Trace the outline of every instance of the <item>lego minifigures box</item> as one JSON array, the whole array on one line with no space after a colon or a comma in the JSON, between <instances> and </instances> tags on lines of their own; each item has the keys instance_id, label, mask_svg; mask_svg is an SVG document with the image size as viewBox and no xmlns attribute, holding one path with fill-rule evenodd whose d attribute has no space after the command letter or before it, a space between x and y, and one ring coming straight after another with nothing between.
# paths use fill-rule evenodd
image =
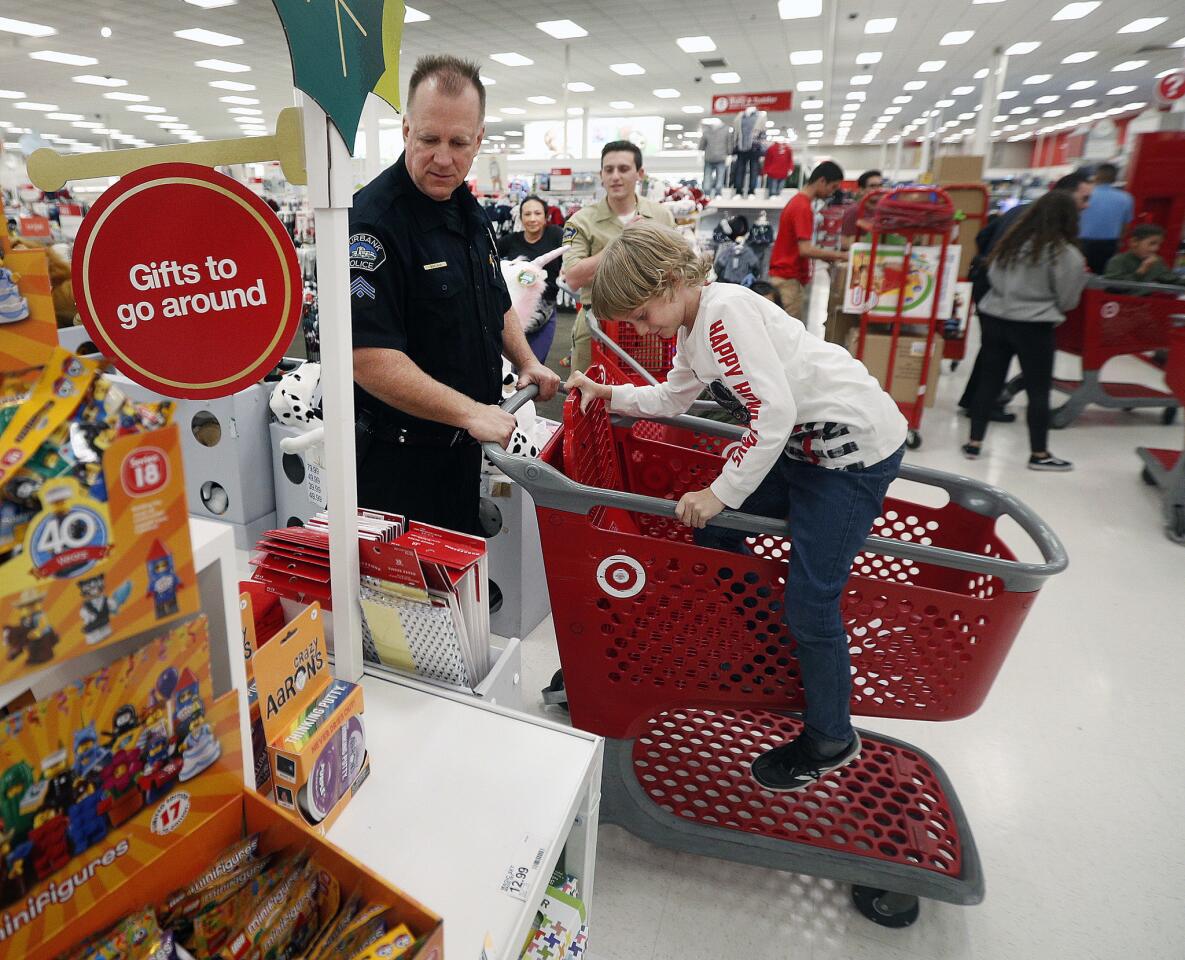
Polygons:
<instances>
[{"instance_id":1,"label":"lego minifigures box","mask_svg":"<svg viewBox=\"0 0 1185 960\"><path fill-rule=\"evenodd\" d=\"M98 363L56 348L43 369L0 374L0 621L5 650L0 662L0 684L34 669L59 662L194 613L199 603L192 559L180 445L176 427L168 426L169 404L133 404L101 374Z\"/></svg>"}]
</instances>

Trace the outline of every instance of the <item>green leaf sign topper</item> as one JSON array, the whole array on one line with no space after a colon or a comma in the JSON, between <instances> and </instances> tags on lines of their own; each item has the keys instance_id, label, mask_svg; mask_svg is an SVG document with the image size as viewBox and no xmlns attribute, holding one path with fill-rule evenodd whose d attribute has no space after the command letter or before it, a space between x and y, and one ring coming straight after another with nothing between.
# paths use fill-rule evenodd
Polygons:
<instances>
[{"instance_id":1,"label":"green leaf sign topper","mask_svg":"<svg viewBox=\"0 0 1185 960\"><path fill-rule=\"evenodd\" d=\"M368 93L373 92L400 110L398 82L399 54L405 11L404 0L272 0L285 30L293 67L294 84L317 102L335 125L352 155L360 116Z\"/></svg>"}]
</instances>

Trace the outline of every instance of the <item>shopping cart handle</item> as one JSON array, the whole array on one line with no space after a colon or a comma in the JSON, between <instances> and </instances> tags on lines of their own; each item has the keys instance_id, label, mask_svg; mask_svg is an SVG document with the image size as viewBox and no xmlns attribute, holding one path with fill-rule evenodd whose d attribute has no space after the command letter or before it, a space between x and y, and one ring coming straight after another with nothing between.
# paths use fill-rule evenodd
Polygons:
<instances>
[{"instance_id":1,"label":"shopping cart handle","mask_svg":"<svg viewBox=\"0 0 1185 960\"><path fill-rule=\"evenodd\" d=\"M1087 281L1087 288L1131 295L1158 292L1170 293L1180 297L1185 296L1185 288L1179 285L1127 280L1109 279L1103 276L1091 275Z\"/></svg>"}]
</instances>

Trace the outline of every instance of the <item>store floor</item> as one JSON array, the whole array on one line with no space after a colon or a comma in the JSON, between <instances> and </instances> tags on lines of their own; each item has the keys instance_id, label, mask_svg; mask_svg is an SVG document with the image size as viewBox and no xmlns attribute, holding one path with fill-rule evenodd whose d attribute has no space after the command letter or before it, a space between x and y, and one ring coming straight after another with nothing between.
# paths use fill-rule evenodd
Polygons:
<instances>
[{"instance_id":1,"label":"store floor","mask_svg":"<svg viewBox=\"0 0 1185 960\"><path fill-rule=\"evenodd\" d=\"M991 425L984 458L969 464L957 452L968 422L952 413L970 364L941 379L937 405L924 414L922 449L907 455L910 462L966 474L1001 486L1019 496L1051 524L1068 547L1071 567L1042 590L982 710L965 720L946 724L871 719L857 724L915 743L939 760L955 785L974 832L986 878L986 900L973 908L924 901L918 924L900 932L879 928L854 912L845 885L658 849L608 825L601 830L590 943L590 960L686 960L690 958L943 960L1005 958L1185 958L1185 833L1180 818L1185 790L1185 695L1185 550L1163 537L1156 493L1141 483L1137 444L1181 448L1183 427L1161 427L1158 412L1091 411L1069 429L1052 433L1053 450L1077 463L1077 471L1065 475L1028 472L1022 396L1013 406L1023 416L1013 425ZM559 664L550 618L524 643L524 681L529 708L559 721L567 715L540 705L536 694ZM1157 373L1138 361L1118 361L1108 367L1109 378L1158 384ZM1059 356L1059 375L1076 374L1077 361Z\"/></svg>"}]
</instances>

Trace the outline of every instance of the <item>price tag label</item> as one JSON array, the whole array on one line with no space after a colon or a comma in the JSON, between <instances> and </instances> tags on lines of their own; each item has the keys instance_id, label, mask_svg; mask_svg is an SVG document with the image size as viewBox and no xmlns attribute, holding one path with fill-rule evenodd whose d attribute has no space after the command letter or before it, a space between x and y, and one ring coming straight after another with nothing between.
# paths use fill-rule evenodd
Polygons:
<instances>
[{"instance_id":1,"label":"price tag label","mask_svg":"<svg viewBox=\"0 0 1185 960\"><path fill-rule=\"evenodd\" d=\"M327 502L321 467L310 460L306 462L306 483L309 499L312 504L320 508L326 508Z\"/></svg>"},{"instance_id":2,"label":"price tag label","mask_svg":"<svg viewBox=\"0 0 1185 960\"><path fill-rule=\"evenodd\" d=\"M501 883L501 891L526 903L533 875L539 870L546 855L546 848L533 840L529 835L525 835L522 841L518 852L507 867Z\"/></svg>"}]
</instances>

